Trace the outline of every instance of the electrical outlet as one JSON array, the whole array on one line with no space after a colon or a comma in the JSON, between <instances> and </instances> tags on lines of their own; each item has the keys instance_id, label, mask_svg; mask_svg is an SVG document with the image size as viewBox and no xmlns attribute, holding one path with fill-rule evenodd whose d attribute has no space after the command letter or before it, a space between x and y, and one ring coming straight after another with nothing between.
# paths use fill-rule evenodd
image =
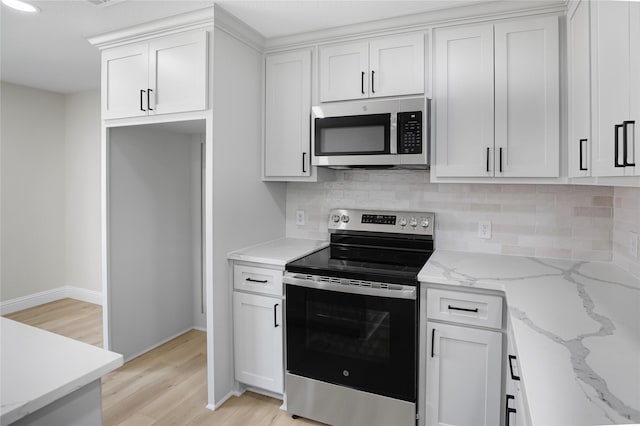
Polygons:
<instances>
[{"instance_id":1,"label":"electrical outlet","mask_svg":"<svg viewBox=\"0 0 640 426\"><path fill-rule=\"evenodd\" d=\"M305 223L305 211L303 210L297 210L296 213L296 225L301 226L303 226Z\"/></svg>"},{"instance_id":2,"label":"electrical outlet","mask_svg":"<svg viewBox=\"0 0 640 426\"><path fill-rule=\"evenodd\" d=\"M633 232L630 232L630 240L629 253L631 257L637 258L638 256L638 245L639 243L638 238L638 234Z\"/></svg>"},{"instance_id":3,"label":"electrical outlet","mask_svg":"<svg viewBox=\"0 0 640 426\"><path fill-rule=\"evenodd\" d=\"M478 224L478 237L482 239L491 239L491 221L479 221Z\"/></svg>"}]
</instances>

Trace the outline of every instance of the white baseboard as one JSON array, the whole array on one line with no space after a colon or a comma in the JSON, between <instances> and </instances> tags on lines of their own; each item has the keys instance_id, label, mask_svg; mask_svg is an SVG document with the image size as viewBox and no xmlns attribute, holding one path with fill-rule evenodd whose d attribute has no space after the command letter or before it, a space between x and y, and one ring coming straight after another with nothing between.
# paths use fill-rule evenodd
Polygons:
<instances>
[{"instance_id":1,"label":"white baseboard","mask_svg":"<svg viewBox=\"0 0 640 426\"><path fill-rule=\"evenodd\" d=\"M102 305L102 296L101 292L70 286L64 286L49 290L0 302L0 315L4 315L8 314L65 298L71 298L95 304Z\"/></svg>"},{"instance_id":2,"label":"white baseboard","mask_svg":"<svg viewBox=\"0 0 640 426\"><path fill-rule=\"evenodd\" d=\"M219 408L229 399L233 396L239 396L243 393L236 391L231 391L215 404L207 404L206 408L212 411L214 411Z\"/></svg>"},{"instance_id":3,"label":"white baseboard","mask_svg":"<svg viewBox=\"0 0 640 426\"><path fill-rule=\"evenodd\" d=\"M124 357L124 363L127 363L140 356L178 337L194 329L194 327L190 327L178 333L177 333L170 337L141 351L138 352L132 356Z\"/></svg>"}]
</instances>

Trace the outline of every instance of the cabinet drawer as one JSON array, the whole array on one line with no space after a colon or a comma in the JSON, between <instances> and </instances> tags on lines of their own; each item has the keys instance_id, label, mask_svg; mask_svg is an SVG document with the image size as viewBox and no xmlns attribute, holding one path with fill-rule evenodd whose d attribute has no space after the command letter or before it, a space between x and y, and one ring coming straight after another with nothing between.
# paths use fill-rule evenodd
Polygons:
<instances>
[{"instance_id":1,"label":"cabinet drawer","mask_svg":"<svg viewBox=\"0 0 640 426\"><path fill-rule=\"evenodd\" d=\"M282 296L283 292L282 271L262 268L239 265L234 265L234 288L237 290L251 291L252 292L277 296Z\"/></svg>"},{"instance_id":2,"label":"cabinet drawer","mask_svg":"<svg viewBox=\"0 0 640 426\"><path fill-rule=\"evenodd\" d=\"M498 329L502 329L502 298L498 296L476 294L436 289L427 289L427 318L456 323L467 324Z\"/></svg>"}]
</instances>

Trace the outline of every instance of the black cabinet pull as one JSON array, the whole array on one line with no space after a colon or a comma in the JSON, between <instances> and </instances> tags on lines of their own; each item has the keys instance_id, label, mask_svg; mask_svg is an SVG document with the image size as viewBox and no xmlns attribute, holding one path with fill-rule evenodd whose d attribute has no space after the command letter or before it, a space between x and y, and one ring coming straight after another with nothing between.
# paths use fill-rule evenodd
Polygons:
<instances>
[{"instance_id":1,"label":"black cabinet pull","mask_svg":"<svg viewBox=\"0 0 640 426\"><path fill-rule=\"evenodd\" d=\"M151 107L150 99L150 95L152 91L152 89L148 89L147 92L147 107L149 111L153 111L153 109Z\"/></svg>"},{"instance_id":2,"label":"black cabinet pull","mask_svg":"<svg viewBox=\"0 0 640 426\"><path fill-rule=\"evenodd\" d=\"M305 170L306 162L306 152L303 152L302 155L302 172L305 173L306 173L306 168Z\"/></svg>"},{"instance_id":3,"label":"black cabinet pull","mask_svg":"<svg viewBox=\"0 0 640 426\"><path fill-rule=\"evenodd\" d=\"M364 85L365 72L363 70L361 73L361 92L364 96L365 92Z\"/></svg>"},{"instance_id":4,"label":"black cabinet pull","mask_svg":"<svg viewBox=\"0 0 640 426\"><path fill-rule=\"evenodd\" d=\"M275 328L279 327L279 324L277 322L277 307L280 305L276 303L274 306L273 310L274 312L274 328Z\"/></svg>"},{"instance_id":5,"label":"black cabinet pull","mask_svg":"<svg viewBox=\"0 0 640 426\"><path fill-rule=\"evenodd\" d=\"M245 281L256 283L266 284L269 281L267 280L258 280L251 278L246 278Z\"/></svg>"},{"instance_id":6,"label":"black cabinet pull","mask_svg":"<svg viewBox=\"0 0 640 426\"><path fill-rule=\"evenodd\" d=\"M448 309L451 310L463 311L468 312L473 312L477 313L478 312L478 308L468 309L470 308L461 308L450 305L448 305Z\"/></svg>"},{"instance_id":7,"label":"black cabinet pull","mask_svg":"<svg viewBox=\"0 0 640 426\"><path fill-rule=\"evenodd\" d=\"M147 91L142 89L140 91L140 110L142 111L146 111L143 106L143 93Z\"/></svg>"},{"instance_id":8,"label":"black cabinet pull","mask_svg":"<svg viewBox=\"0 0 640 426\"><path fill-rule=\"evenodd\" d=\"M625 127L621 124L618 124L614 125L614 133L615 131L614 138L614 167L618 168L621 167L625 167L625 165L618 162L619 154L619 129L623 127Z\"/></svg>"},{"instance_id":9,"label":"black cabinet pull","mask_svg":"<svg viewBox=\"0 0 640 426\"><path fill-rule=\"evenodd\" d=\"M587 167L583 167L583 142L586 143L587 141L587 139L580 139L579 142L579 170L581 171L585 171L589 169Z\"/></svg>"},{"instance_id":10,"label":"black cabinet pull","mask_svg":"<svg viewBox=\"0 0 640 426\"><path fill-rule=\"evenodd\" d=\"M501 146L499 149L499 172L502 173L503 171L503 149Z\"/></svg>"},{"instance_id":11,"label":"black cabinet pull","mask_svg":"<svg viewBox=\"0 0 640 426\"><path fill-rule=\"evenodd\" d=\"M371 73L371 85L372 93L375 93L374 79L375 75L375 71L372 70Z\"/></svg>"},{"instance_id":12,"label":"black cabinet pull","mask_svg":"<svg viewBox=\"0 0 640 426\"><path fill-rule=\"evenodd\" d=\"M490 170L490 147L487 147L486 150L486 171L489 172Z\"/></svg>"},{"instance_id":13,"label":"black cabinet pull","mask_svg":"<svg viewBox=\"0 0 640 426\"><path fill-rule=\"evenodd\" d=\"M634 134L635 132L635 121L623 121L623 164L626 168L626 166L635 167L635 163L631 163L627 161L628 157L628 146L627 129L627 125L629 124L633 124L634 126ZM633 144L633 139L632 142Z\"/></svg>"},{"instance_id":14,"label":"black cabinet pull","mask_svg":"<svg viewBox=\"0 0 640 426\"><path fill-rule=\"evenodd\" d=\"M508 355L509 369L512 381L513 380L520 381L520 376L516 376L513 371L513 366L512 361L516 359L516 356L512 355Z\"/></svg>"},{"instance_id":15,"label":"black cabinet pull","mask_svg":"<svg viewBox=\"0 0 640 426\"><path fill-rule=\"evenodd\" d=\"M434 344L435 332L435 328L432 328L431 341L431 356L433 359L434 355Z\"/></svg>"},{"instance_id":16,"label":"black cabinet pull","mask_svg":"<svg viewBox=\"0 0 640 426\"><path fill-rule=\"evenodd\" d=\"M514 413L513 414L517 413L517 410L514 408L510 408L509 405L509 401L511 400L515 400L515 396L507 394L506 397L506 411L505 422L505 426L509 426L510 424L510 414Z\"/></svg>"}]
</instances>

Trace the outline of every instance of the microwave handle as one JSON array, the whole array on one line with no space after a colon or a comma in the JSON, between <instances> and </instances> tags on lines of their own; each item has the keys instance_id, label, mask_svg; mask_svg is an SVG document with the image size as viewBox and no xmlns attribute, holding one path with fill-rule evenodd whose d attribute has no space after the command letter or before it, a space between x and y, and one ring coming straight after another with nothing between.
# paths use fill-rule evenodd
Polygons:
<instances>
[{"instance_id":1,"label":"microwave handle","mask_svg":"<svg viewBox=\"0 0 640 426\"><path fill-rule=\"evenodd\" d=\"M397 154L397 113L393 113L391 114L390 115L390 154Z\"/></svg>"}]
</instances>

